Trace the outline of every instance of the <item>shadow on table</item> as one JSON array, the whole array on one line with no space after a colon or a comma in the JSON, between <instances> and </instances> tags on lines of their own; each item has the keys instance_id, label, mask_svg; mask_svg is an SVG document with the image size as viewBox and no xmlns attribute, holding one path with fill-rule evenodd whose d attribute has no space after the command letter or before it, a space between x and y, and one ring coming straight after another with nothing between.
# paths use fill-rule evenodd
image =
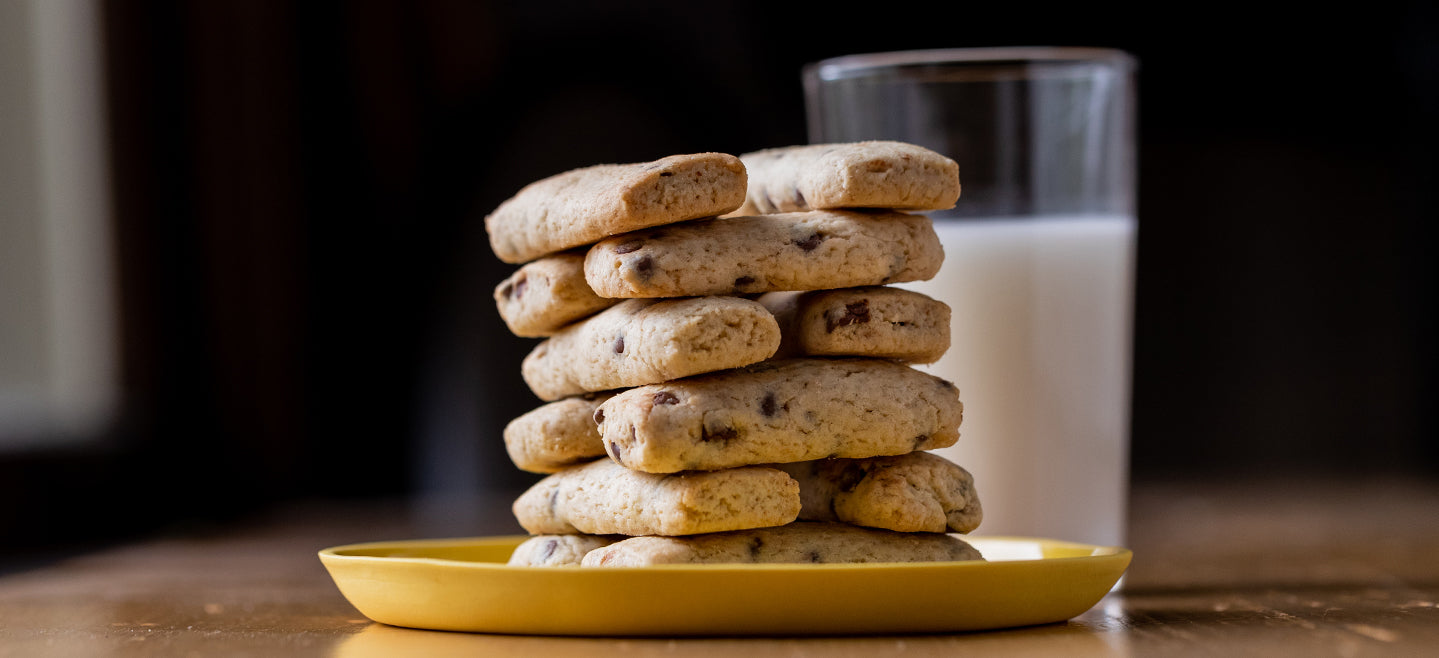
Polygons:
<instances>
[{"instance_id":1,"label":"shadow on table","mask_svg":"<svg viewBox=\"0 0 1439 658\"><path fill-rule=\"evenodd\" d=\"M1119 648L1110 639L1081 623L1070 622L1033 627L942 635L910 635L800 638L792 637L754 638L632 638L552 637L477 634L409 629L373 623L343 642L333 654L338 658L390 657L400 655L422 655L434 658L457 656L584 656L619 654L629 657L666 656L731 657L737 655L758 658L773 656L819 655L864 658L890 656L951 655L958 651L990 653L1019 647L1033 655L1114 656Z\"/></svg>"}]
</instances>

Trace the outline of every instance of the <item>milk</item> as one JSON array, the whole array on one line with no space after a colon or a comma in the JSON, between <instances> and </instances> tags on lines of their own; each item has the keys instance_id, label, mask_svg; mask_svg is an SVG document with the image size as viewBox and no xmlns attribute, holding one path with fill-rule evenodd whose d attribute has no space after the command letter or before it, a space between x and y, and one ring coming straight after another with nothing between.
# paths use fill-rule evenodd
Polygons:
<instances>
[{"instance_id":1,"label":"milk","mask_svg":"<svg viewBox=\"0 0 1439 658\"><path fill-rule=\"evenodd\" d=\"M1122 214L953 220L934 218L945 252L943 267L932 281L900 284L946 302L952 309L952 347L939 363L918 367L956 383L965 408L958 444L936 452L971 471L984 511L983 524L973 535L1027 535L1106 545L1124 545L1127 489L1133 271L1136 221Z\"/></svg>"}]
</instances>

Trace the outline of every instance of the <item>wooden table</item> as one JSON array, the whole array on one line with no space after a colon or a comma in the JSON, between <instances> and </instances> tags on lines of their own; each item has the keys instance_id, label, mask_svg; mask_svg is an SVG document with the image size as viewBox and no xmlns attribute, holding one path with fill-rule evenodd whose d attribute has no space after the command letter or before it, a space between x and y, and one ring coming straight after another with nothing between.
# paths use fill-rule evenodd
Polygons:
<instances>
[{"instance_id":1,"label":"wooden table","mask_svg":"<svg viewBox=\"0 0 1439 658\"><path fill-rule=\"evenodd\" d=\"M1319 481L1254 484L1217 482L1136 486L1131 511L1133 562L1123 588L1068 624L954 635L819 638L608 639L493 636L418 631L377 625L360 616L339 594L314 555L320 547L361 541L517 532L504 503L476 507L501 510L464 525L392 505L295 507L247 526L186 533L70 559L0 578L0 656L305 656L592 655L604 652L638 656L918 656L975 653L982 655L1105 656L1372 656L1439 655L1439 483L1400 479L1355 482Z\"/></svg>"}]
</instances>

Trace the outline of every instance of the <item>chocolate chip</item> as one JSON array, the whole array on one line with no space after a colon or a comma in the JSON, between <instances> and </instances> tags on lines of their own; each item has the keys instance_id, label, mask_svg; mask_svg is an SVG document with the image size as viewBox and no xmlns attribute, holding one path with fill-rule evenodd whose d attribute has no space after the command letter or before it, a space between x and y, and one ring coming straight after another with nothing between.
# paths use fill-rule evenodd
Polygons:
<instances>
[{"instance_id":1,"label":"chocolate chip","mask_svg":"<svg viewBox=\"0 0 1439 658\"><path fill-rule=\"evenodd\" d=\"M653 405L673 405L679 403L679 398L672 393L667 391L662 391L655 394L652 399Z\"/></svg>"},{"instance_id":2,"label":"chocolate chip","mask_svg":"<svg viewBox=\"0 0 1439 658\"><path fill-rule=\"evenodd\" d=\"M822 233L817 232L801 241L793 241L792 243L799 247L803 251L808 252L815 249L824 241L825 237Z\"/></svg>"},{"instance_id":3,"label":"chocolate chip","mask_svg":"<svg viewBox=\"0 0 1439 658\"><path fill-rule=\"evenodd\" d=\"M773 417L777 411L777 403L774 394L771 392L766 394L761 403L761 411L764 416L769 417Z\"/></svg>"},{"instance_id":4,"label":"chocolate chip","mask_svg":"<svg viewBox=\"0 0 1439 658\"><path fill-rule=\"evenodd\" d=\"M516 299L522 298L526 290L528 281L526 276L522 275L515 283L513 292L515 300Z\"/></svg>"},{"instance_id":5,"label":"chocolate chip","mask_svg":"<svg viewBox=\"0 0 1439 658\"><path fill-rule=\"evenodd\" d=\"M930 441L930 436L926 434L922 434L915 437L914 442L914 450L919 450Z\"/></svg>"},{"instance_id":6,"label":"chocolate chip","mask_svg":"<svg viewBox=\"0 0 1439 658\"><path fill-rule=\"evenodd\" d=\"M842 471L838 477L836 483L840 491L847 493L853 492L868 474L865 468L858 462L850 462Z\"/></svg>"},{"instance_id":7,"label":"chocolate chip","mask_svg":"<svg viewBox=\"0 0 1439 658\"><path fill-rule=\"evenodd\" d=\"M613 460L617 463L623 465L623 452L620 446L615 441L610 441L608 445L608 453Z\"/></svg>"},{"instance_id":8,"label":"chocolate chip","mask_svg":"<svg viewBox=\"0 0 1439 658\"><path fill-rule=\"evenodd\" d=\"M513 283L506 281L501 287L500 291L501 295L507 299L512 299L514 290Z\"/></svg>"},{"instance_id":9,"label":"chocolate chip","mask_svg":"<svg viewBox=\"0 0 1439 658\"><path fill-rule=\"evenodd\" d=\"M954 383L944 379L939 379L939 382L942 388L952 390L957 388Z\"/></svg>"},{"instance_id":10,"label":"chocolate chip","mask_svg":"<svg viewBox=\"0 0 1439 658\"><path fill-rule=\"evenodd\" d=\"M648 255L645 255L632 261L631 266L636 273L639 274L642 280L647 280L652 276L654 263L652 257Z\"/></svg>"},{"instance_id":11,"label":"chocolate chip","mask_svg":"<svg viewBox=\"0 0 1439 658\"><path fill-rule=\"evenodd\" d=\"M756 280L753 276L741 276L735 279L734 286L737 289L754 284Z\"/></svg>"},{"instance_id":12,"label":"chocolate chip","mask_svg":"<svg viewBox=\"0 0 1439 658\"><path fill-rule=\"evenodd\" d=\"M625 345L623 336L619 336L621 337L617 337L613 345L613 351L617 354L624 354Z\"/></svg>"},{"instance_id":13,"label":"chocolate chip","mask_svg":"<svg viewBox=\"0 0 1439 658\"><path fill-rule=\"evenodd\" d=\"M796 188L793 191L793 199L799 208L807 208L807 202L801 191Z\"/></svg>"},{"instance_id":14,"label":"chocolate chip","mask_svg":"<svg viewBox=\"0 0 1439 658\"><path fill-rule=\"evenodd\" d=\"M554 487L551 491L548 501L548 507L551 512L555 513L557 509L558 499L560 491L558 487Z\"/></svg>"},{"instance_id":15,"label":"chocolate chip","mask_svg":"<svg viewBox=\"0 0 1439 658\"><path fill-rule=\"evenodd\" d=\"M758 557L764 545L764 540L760 537L757 536L752 538L749 544L749 550L752 557Z\"/></svg>"},{"instance_id":16,"label":"chocolate chip","mask_svg":"<svg viewBox=\"0 0 1439 658\"><path fill-rule=\"evenodd\" d=\"M633 252L639 249L643 246L643 241L638 239L633 239L621 243L615 246L614 251L617 254L624 254Z\"/></svg>"},{"instance_id":17,"label":"chocolate chip","mask_svg":"<svg viewBox=\"0 0 1439 658\"><path fill-rule=\"evenodd\" d=\"M870 317L867 298L859 301L847 304L842 312L831 311L826 313L826 325L827 333L831 333L837 328L854 324L866 323L870 321Z\"/></svg>"},{"instance_id":18,"label":"chocolate chip","mask_svg":"<svg viewBox=\"0 0 1439 658\"><path fill-rule=\"evenodd\" d=\"M604 420L605 420L604 413L602 409L597 408L593 415L594 422L598 425L603 424Z\"/></svg>"},{"instance_id":19,"label":"chocolate chip","mask_svg":"<svg viewBox=\"0 0 1439 658\"><path fill-rule=\"evenodd\" d=\"M543 562L549 560L553 555L558 545L558 540L551 539L546 541L544 547L541 551L538 557L539 561Z\"/></svg>"},{"instance_id":20,"label":"chocolate chip","mask_svg":"<svg viewBox=\"0 0 1439 658\"><path fill-rule=\"evenodd\" d=\"M731 427L723 427L712 430L707 426L702 429L701 440L705 442L719 441L720 442L727 442L738 437L738 431Z\"/></svg>"},{"instance_id":21,"label":"chocolate chip","mask_svg":"<svg viewBox=\"0 0 1439 658\"><path fill-rule=\"evenodd\" d=\"M673 176L675 172L666 171L665 172L661 172L659 175L662 177L666 177Z\"/></svg>"}]
</instances>

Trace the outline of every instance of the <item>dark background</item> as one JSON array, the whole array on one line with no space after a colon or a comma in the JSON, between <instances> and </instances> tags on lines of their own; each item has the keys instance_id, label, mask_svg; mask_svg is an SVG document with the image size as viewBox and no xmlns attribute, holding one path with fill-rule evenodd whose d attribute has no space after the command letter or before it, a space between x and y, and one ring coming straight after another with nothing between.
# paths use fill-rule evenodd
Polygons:
<instances>
[{"instance_id":1,"label":"dark background","mask_svg":"<svg viewBox=\"0 0 1439 658\"><path fill-rule=\"evenodd\" d=\"M182 523L223 521L296 500L366 500L486 490L518 491L536 478L509 465L498 434L506 421L538 404L519 380L519 362L534 342L510 336L494 311L489 291L512 270L489 253L481 217L526 183L574 167L702 151L740 152L805 141L799 69L829 55L921 48L1026 45L1104 46L1125 49L1139 58L1140 209L1133 432L1134 481L1324 475L1372 477L1439 476L1435 442L1434 271L1428 225L1436 215L1434 168L1439 26L1432 3L1367 3L1348 12L1271 13L1239 2L1122 12L1086 4L894 4L884 13L763 2L532 2L516 6L482 2L113 2L104 3L123 350L124 412L111 433L82 449L0 456L0 496L13 501L0 524L14 530L8 551L111 540Z\"/></svg>"}]
</instances>

